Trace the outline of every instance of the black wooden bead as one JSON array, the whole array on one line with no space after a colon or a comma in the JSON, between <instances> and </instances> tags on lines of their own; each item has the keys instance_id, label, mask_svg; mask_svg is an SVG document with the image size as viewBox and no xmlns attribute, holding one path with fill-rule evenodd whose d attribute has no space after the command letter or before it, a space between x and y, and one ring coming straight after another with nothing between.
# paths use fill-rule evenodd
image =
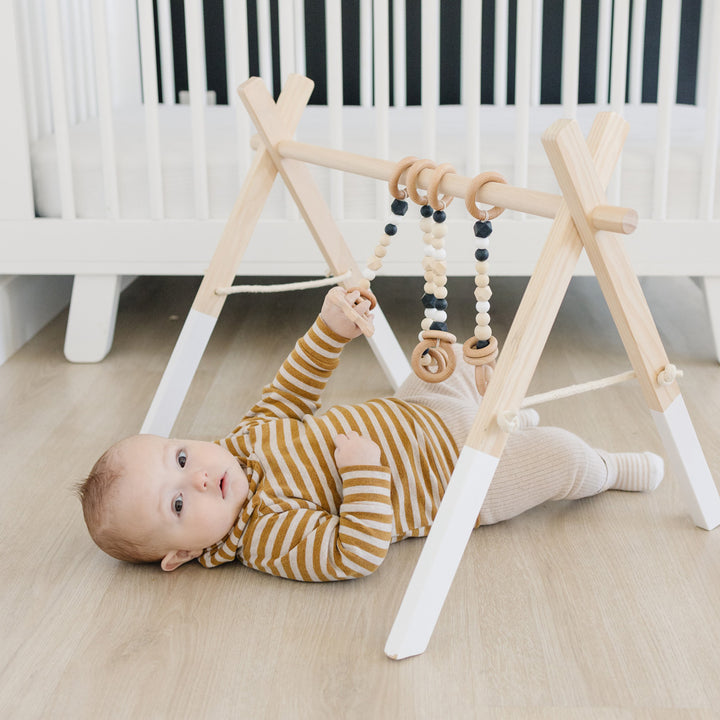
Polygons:
<instances>
[{"instance_id":1,"label":"black wooden bead","mask_svg":"<svg viewBox=\"0 0 720 720\"><path fill-rule=\"evenodd\" d=\"M407 212L408 204L406 200L394 199L391 205L391 209L392 213L399 216L403 216Z\"/></svg>"},{"instance_id":2,"label":"black wooden bead","mask_svg":"<svg viewBox=\"0 0 720 720\"><path fill-rule=\"evenodd\" d=\"M448 327L446 323L442 322L433 322L430 327L430 330L441 331L446 332L448 331Z\"/></svg>"},{"instance_id":3,"label":"black wooden bead","mask_svg":"<svg viewBox=\"0 0 720 720\"><path fill-rule=\"evenodd\" d=\"M438 300L434 295L425 293L421 299L422 303L425 308L435 308Z\"/></svg>"},{"instance_id":4,"label":"black wooden bead","mask_svg":"<svg viewBox=\"0 0 720 720\"><path fill-rule=\"evenodd\" d=\"M492 232L492 223L489 221L477 221L473 227L475 236L479 238L487 238Z\"/></svg>"},{"instance_id":5,"label":"black wooden bead","mask_svg":"<svg viewBox=\"0 0 720 720\"><path fill-rule=\"evenodd\" d=\"M395 224L389 223L385 226L384 230L385 234L389 236L394 236L397 232L397 227Z\"/></svg>"},{"instance_id":6,"label":"black wooden bead","mask_svg":"<svg viewBox=\"0 0 720 720\"><path fill-rule=\"evenodd\" d=\"M486 261L489 257L489 251L486 249L480 249L480 248L475 250L475 259L478 261Z\"/></svg>"},{"instance_id":7,"label":"black wooden bead","mask_svg":"<svg viewBox=\"0 0 720 720\"><path fill-rule=\"evenodd\" d=\"M438 310L443 310L443 311L447 309L448 304L446 299L437 299L435 304L435 308Z\"/></svg>"},{"instance_id":8,"label":"black wooden bead","mask_svg":"<svg viewBox=\"0 0 720 720\"><path fill-rule=\"evenodd\" d=\"M490 340L478 340L475 346L478 350L486 347L490 344Z\"/></svg>"},{"instance_id":9,"label":"black wooden bead","mask_svg":"<svg viewBox=\"0 0 720 720\"><path fill-rule=\"evenodd\" d=\"M442 210L438 210L433 213L433 220L437 223L441 223L445 221L446 219L446 213Z\"/></svg>"},{"instance_id":10,"label":"black wooden bead","mask_svg":"<svg viewBox=\"0 0 720 720\"><path fill-rule=\"evenodd\" d=\"M427 218L431 217L433 213L433 208L429 205L423 205L420 210L422 217Z\"/></svg>"}]
</instances>

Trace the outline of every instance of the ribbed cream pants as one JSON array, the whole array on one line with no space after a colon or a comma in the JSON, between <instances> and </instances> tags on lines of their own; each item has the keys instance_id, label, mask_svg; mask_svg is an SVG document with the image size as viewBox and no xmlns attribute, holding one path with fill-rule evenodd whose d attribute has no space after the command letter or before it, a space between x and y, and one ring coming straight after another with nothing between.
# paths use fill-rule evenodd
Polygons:
<instances>
[{"instance_id":1,"label":"ribbed cream pants","mask_svg":"<svg viewBox=\"0 0 720 720\"><path fill-rule=\"evenodd\" d=\"M484 525L496 523L516 516L529 509L549 500L578 499L594 495L609 488L614 480L607 467L614 465L603 459L604 453L593 449L579 437L563 429L551 427L522 427L509 435L507 443L491 483L480 514L479 524ZM463 361L461 345L454 345L457 358L456 370L448 380L434 384L424 382L412 374L397 391L396 397L425 406L437 412L447 425L459 448L463 447L477 413L481 399L474 382L474 368Z\"/></svg>"}]
</instances>

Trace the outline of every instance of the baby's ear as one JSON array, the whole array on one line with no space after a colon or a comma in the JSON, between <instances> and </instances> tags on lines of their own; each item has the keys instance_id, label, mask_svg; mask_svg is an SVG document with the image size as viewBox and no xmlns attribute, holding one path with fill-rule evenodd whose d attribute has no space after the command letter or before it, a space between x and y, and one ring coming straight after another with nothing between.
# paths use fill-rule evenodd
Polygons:
<instances>
[{"instance_id":1,"label":"baby's ear","mask_svg":"<svg viewBox=\"0 0 720 720\"><path fill-rule=\"evenodd\" d=\"M161 560L161 568L165 571L173 571L183 564L200 556L202 551L179 550L170 552Z\"/></svg>"}]
</instances>

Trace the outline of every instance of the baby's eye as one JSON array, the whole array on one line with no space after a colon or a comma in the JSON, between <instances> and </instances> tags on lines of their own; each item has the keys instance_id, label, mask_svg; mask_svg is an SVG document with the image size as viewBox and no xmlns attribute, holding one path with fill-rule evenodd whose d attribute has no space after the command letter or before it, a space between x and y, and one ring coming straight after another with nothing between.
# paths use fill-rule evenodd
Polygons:
<instances>
[{"instance_id":1,"label":"baby's eye","mask_svg":"<svg viewBox=\"0 0 720 720\"><path fill-rule=\"evenodd\" d=\"M187 454L184 450L180 450L177 456L177 461L180 467L183 468L185 467L187 460Z\"/></svg>"},{"instance_id":2,"label":"baby's eye","mask_svg":"<svg viewBox=\"0 0 720 720\"><path fill-rule=\"evenodd\" d=\"M172 503L172 507L174 512L179 515L181 513L184 503L182 495L177 495L174 499Z\"/></svg>"}]
</instances>

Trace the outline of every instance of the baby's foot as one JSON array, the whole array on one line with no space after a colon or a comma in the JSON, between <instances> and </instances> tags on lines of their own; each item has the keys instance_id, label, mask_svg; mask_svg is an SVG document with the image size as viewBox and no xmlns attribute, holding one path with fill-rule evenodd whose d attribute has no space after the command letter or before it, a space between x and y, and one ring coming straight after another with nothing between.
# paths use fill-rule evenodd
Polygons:
<instances>
[{"instance_id":1,"label":"baby's foot","mask_svg":"<svg viewBox=\"0 0 720 720\"><path fill-rule=\"evenodd\" d=\"M664 460L659 456L650 452L640 453L603 453L603 458L608 466L609 478L609 489L628 491L652 491L660 484L664 475Z\"/></svg>"}]
</instances>

